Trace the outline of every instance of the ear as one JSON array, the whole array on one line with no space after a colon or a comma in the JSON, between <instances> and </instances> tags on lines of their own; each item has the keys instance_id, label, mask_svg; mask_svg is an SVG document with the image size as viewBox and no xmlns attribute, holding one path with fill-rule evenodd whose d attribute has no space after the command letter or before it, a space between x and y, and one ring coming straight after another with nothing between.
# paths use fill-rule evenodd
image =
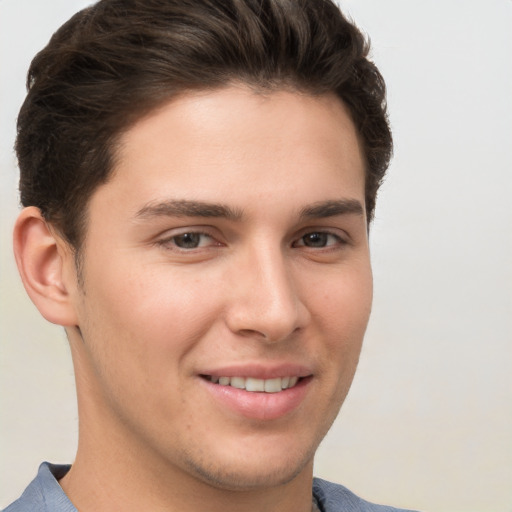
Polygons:
<instances>
[{"instance_id":1,"label":"ear","mask_svg":"<svg viewBox=\"0 0 512 512\"><path fill-rule=\"evenodd\" d=\"M43 218L39 209L35 207L26 207L20 214L14 227L14 252L16 261L25 289L33 302L44 318L53 323L64 326L72 326L77 325L77 317L73 304L73 296L77 289L76 271L73 252L66 242L53 232Z\"/></svg>"}]
</instances>

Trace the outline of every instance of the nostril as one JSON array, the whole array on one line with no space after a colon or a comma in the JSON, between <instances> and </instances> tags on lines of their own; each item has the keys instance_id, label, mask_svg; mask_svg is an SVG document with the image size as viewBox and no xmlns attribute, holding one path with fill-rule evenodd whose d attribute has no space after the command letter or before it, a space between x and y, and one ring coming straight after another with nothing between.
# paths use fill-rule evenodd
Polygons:
<instances>
[{"instance_id":1,"label":"nostril","mask_svg":"<svg viewBox=\"0 0 512 512\"><path fill-rule=\"evenodd\" d=\"M258 330L252 329L242 329L238 331L239 334L246 337L259 337L264 339L268 339L268 335Z\"/></svg>"}]
</instances>

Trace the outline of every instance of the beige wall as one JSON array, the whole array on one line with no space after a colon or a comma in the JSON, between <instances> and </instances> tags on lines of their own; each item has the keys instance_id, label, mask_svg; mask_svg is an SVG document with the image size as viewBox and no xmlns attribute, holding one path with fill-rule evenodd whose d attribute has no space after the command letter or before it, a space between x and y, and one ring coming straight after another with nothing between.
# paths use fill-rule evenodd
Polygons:
<instances>
[{"instance_id":1,"label":"beige wall","mask_svg":"<svg viewBox=\"0 0 512 512\"><path fill-rule=\"evenodd\" d=\"M375 58L388 81L391 118L396 140L396 155L381 195L372 237L376 292L373 315L355 384L339 419L324 442L317 457L316 474L343 483L368 499L437 512L510 512L512 508L512 2L508 0L432 0L345 0L341 4L372 37ZM15 116L23 97L24 74L30 59L56 27L87 1L77 0L0 0L0 373L0 507L14 499L33 476L40 461L71 462L76 444L77 419L71 366L62 329L46 324L25 297L10 252L10 231L17 208L15 161L12 152Z\"/></svg>"}]
</instances>

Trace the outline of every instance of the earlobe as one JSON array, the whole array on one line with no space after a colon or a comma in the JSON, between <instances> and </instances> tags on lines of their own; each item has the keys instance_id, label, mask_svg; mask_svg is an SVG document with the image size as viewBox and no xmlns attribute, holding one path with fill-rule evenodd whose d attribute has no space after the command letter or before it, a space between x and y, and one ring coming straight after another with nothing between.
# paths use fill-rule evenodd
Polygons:
<instances>
[{"instance_id":1,"label":"earlobe","mask_svg":"<svg viewBox=\"0 0 512 512\"><path fill-rule=\"evenodd\" d=\"M78 324L76 313L73 306L72 293L76 288L76 276L72 251L49 227L43 218L39 209L35 207L27 207L20 214L14 227L14 253L18 268L25 288L29 296L44 318L53 323L64 326L71 326Z\"/></svg>"}]
</instances>

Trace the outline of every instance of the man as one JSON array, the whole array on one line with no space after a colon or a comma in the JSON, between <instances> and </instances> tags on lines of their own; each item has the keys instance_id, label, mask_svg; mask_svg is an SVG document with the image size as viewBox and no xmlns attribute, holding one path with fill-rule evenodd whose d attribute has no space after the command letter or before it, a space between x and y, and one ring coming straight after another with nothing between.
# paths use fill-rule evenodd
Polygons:
<instances>
[{"instance_id":1,"label":"man","mask_svg":"<svg viewBox=\"0 0 512 512\"><path fill-rule=\"evenodd\" d=\"M72 467L44 464L22 497L6 510L83 511L295 511L390 510L365 502L342 487L312 478L315 451L335 418L352 382L371 306L372 283L367 237L377 191L391 155L391 138L386 118L384 81L367 57L368 47L358 30L328 0L103 0L68 20L30 65L27 98L19 115L17 148L23 209L14 230L15 255L26 290L44 318L66 328L75 368L79 414L79 447Z\"/></svg>"}]
</instances>

